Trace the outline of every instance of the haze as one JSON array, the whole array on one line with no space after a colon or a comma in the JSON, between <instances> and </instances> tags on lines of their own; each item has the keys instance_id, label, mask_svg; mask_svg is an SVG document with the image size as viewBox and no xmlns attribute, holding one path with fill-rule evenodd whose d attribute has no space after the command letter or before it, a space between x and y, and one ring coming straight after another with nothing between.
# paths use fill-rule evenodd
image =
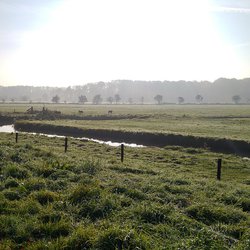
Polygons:
<instances>
[{"instance_id":1,"label":"haze","mask_svg":"<svg viewBox=\"0 0 250 250\"><path fill-rule=\"evenodd\" d=\"M232 78L245 78L250 76L250 5L250 1L182 0L173 1L165 0L69 0L40 1L28 0L0 0L0 85L4 86L13 85L35 85L66 86L101 81L109 81L117 79L144 80L150 81L157 80L169 80L173 81L184 80L206 80L213 81L221 77Z\"/></svg>"}]
</instances>

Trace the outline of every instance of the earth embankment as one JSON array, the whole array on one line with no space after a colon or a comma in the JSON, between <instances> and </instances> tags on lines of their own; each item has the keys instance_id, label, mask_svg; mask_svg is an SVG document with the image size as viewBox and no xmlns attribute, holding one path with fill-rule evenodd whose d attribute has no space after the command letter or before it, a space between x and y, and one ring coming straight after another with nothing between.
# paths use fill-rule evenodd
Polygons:
<instances>
[{"instance_id":1,"label":"earth embankment","mask_svg":"<svg viewBox=\"0 0 250 250\"><path fill-rule=\"evenodd\" d=\"M141 144L147 146L153 146L162 147L170 145L174 145L178 146L200 148L207 148L211 150L211 151L236 154L242 156L250 156L250 143L246 141L240 140L236 140L220 138L200 137L188 135L172 134L160 133L140 132L136 132L101 129L87 129L76 127L68 126L37 123L19 121L15 123L15 129L20 131L41 133L61 135L70 136L81 137L85 137L108 141L132 143Z\"/></svg>"}]
</instances>

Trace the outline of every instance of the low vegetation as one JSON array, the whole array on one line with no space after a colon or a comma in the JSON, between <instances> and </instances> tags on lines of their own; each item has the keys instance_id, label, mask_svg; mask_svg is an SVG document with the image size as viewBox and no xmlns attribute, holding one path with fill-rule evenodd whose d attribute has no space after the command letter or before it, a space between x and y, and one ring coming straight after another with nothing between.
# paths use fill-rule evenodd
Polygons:
<instances>
[{"instance_id":1,"label":"low vegetation","mask_svg":"<svg viewBox=\"0 0 250 250\"><path fill-rule=\"evenodd\" d=\"M64 153L64 140L60 138L51 138L36 135L20 134L18 143L15 143L14 134L2 134L0 140L0 249L242 249L250 249L250 170L248 158L242 158L229 154L225 155L213 153L203 149L185 148L173 146L162 148L125 148L124 163L120 162L120 148L70 138L68 152ZM216 160L222 157L222 181L216 181Z\"/></svg>"},{"instance_id":2,"label":"low vegetation","mask_svg":"<svg viewBox=\"0 0 250 250\"><path fill-rule=\"evenodd\" d=\"M42 123L47 123L55 125L61 125L78 127L82 128L123 130L136 132L167 133L171 133L204 137L212 137L250 141L250 135L249 131L250 121L249 105L96 105L46 104L45 107L50 111L56 112L49 112L43 115L41 114L43 106L39 104L0 104L0 110L3 115L9 117L7 122L14 118L26 120L36 120ZM40 111L40 113L32 114L26 114L31 105L34 107L34 112ZM0 116L0 122L5 119ZM112 109L112 114L107 113Z\"/></svg>"}]
</instances>

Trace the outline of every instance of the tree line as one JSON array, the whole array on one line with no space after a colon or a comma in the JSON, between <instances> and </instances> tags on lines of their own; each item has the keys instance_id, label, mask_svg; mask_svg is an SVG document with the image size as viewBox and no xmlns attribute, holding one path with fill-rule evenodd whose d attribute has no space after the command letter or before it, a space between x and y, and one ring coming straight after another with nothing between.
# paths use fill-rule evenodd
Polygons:
<instances>
[{"instance_id":1,"label":"tree line","mask_svg":"<svg viewBox=\"0 0 250 250\"><path fill-rule=\"evenodd\" d=\"M250 78L243 79L239 80L235 79L226 79L222 78L212 82L203 81L201 82L174 81L176 82L166 81L141 81L119 80L108 82L91 83L82 85L66 87L45 87L23 86L12 86L6 87L0 86L0 102L38 102L71 103L89 103L98 104L102 103L115 104L123 103L132 104L140 104L155 103L159 104L168 103L177 103L181 104L190 103L250 103Z\"/></svg>"},{"instance_id":2,"label":"tree line","mask_svg":"<svg viewBox=\"0 0 250 250\"><path fill-rule=\"evenodd\" d=\"M106 103L111 104L116 103L114 104L119 104L122 99L121 98L119 94L117 94L113 97L114 96L110 96L106 99ZM92 100L92 104L98 105L103 103L103 99L101 95L99 94L98 94L94 96ZM158 105L164 104L163 103L163 96L159 94L158 93L155 97L154 95L154 99ZM78 98L78 103L80 104L84 104L88 102L88 98L84 95L80 95ZM234 95L233 97L232 95L232 100L235 104L239 104L241 99L242 98L238 95ZM203 100L203 96L199 94L195 96L195 99L196 103L201 104ZM53 96L51 101L54 103L58 103L60 102L60 98L58 95L54 95L56 96ZM182 97L178 97L177 99L177 103L179 104L183 104L185 103L185 99ZM129 104L133 104L133 102L132 98L129 98L127 102ZM142 100L141 104L144 104Z\"/></svg>"}]
</instances>

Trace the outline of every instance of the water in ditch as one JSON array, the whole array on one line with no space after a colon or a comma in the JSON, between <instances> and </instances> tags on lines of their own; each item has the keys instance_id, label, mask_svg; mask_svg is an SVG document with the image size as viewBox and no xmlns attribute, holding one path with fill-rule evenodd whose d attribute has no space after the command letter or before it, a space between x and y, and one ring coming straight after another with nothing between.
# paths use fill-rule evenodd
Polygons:
<instances>
[{"instance_id":1,"label":"water in ditch","mask_svg":"<svg viewBox=\"0 0 250 250\"><path fill-rule=\"evenodd\" d=\"M104 141L92 138L82 137L70 137L72 138L80 140L84 140L91 141L101 144L107 144L107 145L116 147L121 145L122 144L129 147L144 147L146 146L136 144L134 143L115 142L109 141ZM12 125L8 125L0 126L0 134L1 132L8 133L12 133L16 132L14 128L14 127L13 123ZM22 132L25 133L36 135L36 134L40 135L43 135L49 137L56 137L63 138L66 136L60 135L56 135L41 133L36 133L26 132Z\"/></svg>"}]
</instances>

